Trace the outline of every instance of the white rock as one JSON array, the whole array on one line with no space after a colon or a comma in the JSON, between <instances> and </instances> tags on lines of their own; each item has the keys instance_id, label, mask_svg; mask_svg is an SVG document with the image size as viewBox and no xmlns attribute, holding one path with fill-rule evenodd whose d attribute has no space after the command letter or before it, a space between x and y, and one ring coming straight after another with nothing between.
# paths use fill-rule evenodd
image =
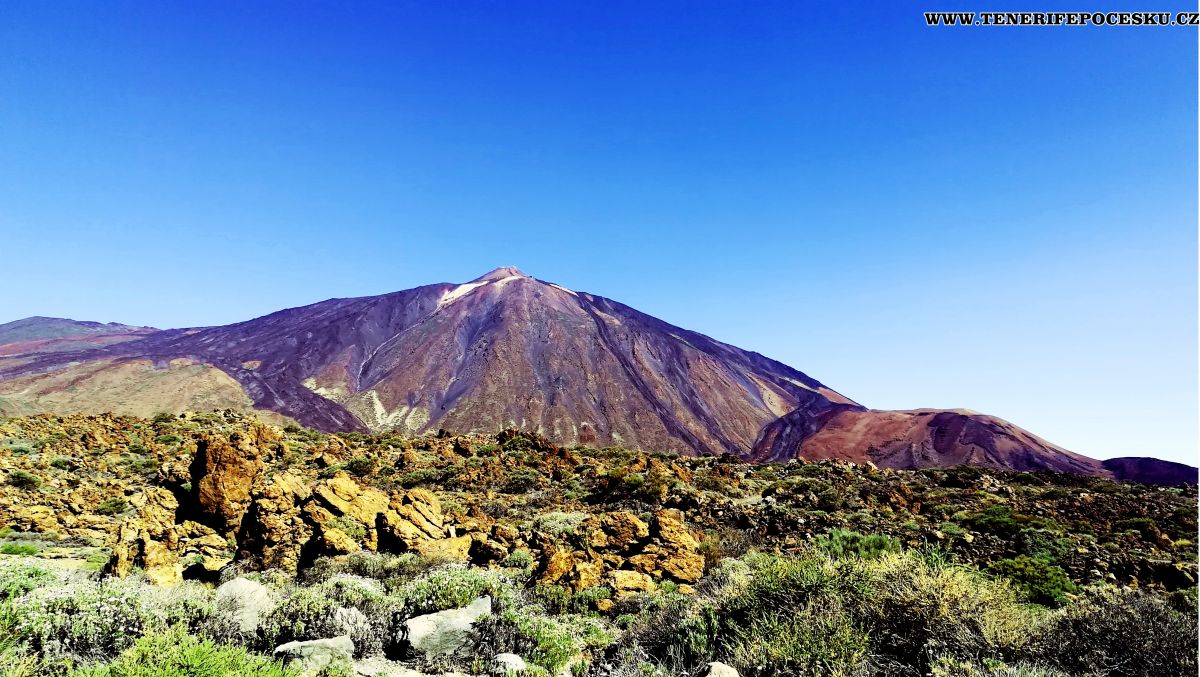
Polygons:
<instances>
[{"instance_id":1,"label":"white rock","mask_svg":"<svg viewBox=\"0 0 1200 677\"><path fill-rule=\"evenodd\" d=\"M402 639L407 642L411 651L426 654L442 654L451 653L465 644L475 621L491 613L491 597L485 596L474 601L468 606L415 617L404 622Z\"/></svg>"},{"instance_id":2,"label":"white rock","mask_svg":"<svg viewBox=\"0 0 1200 677\"><path fill-rule=\"evenodd\" d=\"M508 677L512 675L520 675L526 672L527 666L524 660L518 655L511 653L500 653L494 657L491 670L492 674L502 677Z\"/></svg>"},{"instance_id":3,"label":"white rock","mask_svg":"<svg viewBox=\"0 0 1200 677\"><path fill-rule=\"evenodd\" d=\"M273 652L276 657L281 659L288 665L299 669L302 675L316 675L329 666L350 666L355 646L348 635L331 638L305 641L293 641L277 647Z\"/></svg>"},{"instance_id":4,"label":"white rock","mask_svg":"<svg viewBox=\"0 0 1200 677\"><path fill-rule=\"evenodd\" d=\"M739 673L735 668L720 662L710 662L707 666L707 671L704 673L705 677L740 677Z\"/></svg>"},{"instance_id":5,"label":"white rock","mask_svg":"<svg viewBox=\"0 0 1200 677\"><path fill-rule=\"evenodd\" d=\"M265 585L244 577L238 577L221 585L216 589L215 600L218 613L228 614L230 619L243 634L253 634L258 627L262 618L274 606L269 589Z\"/></svg>"}]
</instances>

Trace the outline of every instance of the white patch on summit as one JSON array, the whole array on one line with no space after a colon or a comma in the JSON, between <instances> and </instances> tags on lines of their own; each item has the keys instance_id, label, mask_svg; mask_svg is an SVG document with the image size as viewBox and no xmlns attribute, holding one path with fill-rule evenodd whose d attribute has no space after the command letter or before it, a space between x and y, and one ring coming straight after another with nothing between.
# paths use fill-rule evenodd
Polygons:
<instances>
[{"instance_id":1,"label":"white patch on summit","mask_svg":"<svg viewBox=\"0 0 1200 677\"><path fill-rule=\"evenodd\" d=\"M512 275L494 281L493 284L499 286L503 285L511 281L521 279L521 276L516 275Z\"/></svg>"},{"instance_id":2,"label":"white patch on summit","mask_svg":"<svg viewBox=\"0 0 1200 677\"><path fill-rule=\"evenodd\" d=\"M438 301L437 306L439 309L459 299L473 291L477 288L489 284L490 281L476 282L463 284L444 293Z\"/></svg>"}]
</instances>

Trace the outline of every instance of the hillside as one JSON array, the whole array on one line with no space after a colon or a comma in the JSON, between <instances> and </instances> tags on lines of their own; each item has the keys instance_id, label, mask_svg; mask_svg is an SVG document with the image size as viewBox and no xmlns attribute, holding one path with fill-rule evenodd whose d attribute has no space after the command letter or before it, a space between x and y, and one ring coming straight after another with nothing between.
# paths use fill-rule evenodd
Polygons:
<instances>
[{"instance_id":1,"label":"hillside","mask_svg":"<svg viewBox=\"0 0 1200 677\"><path fill-rule=\"evenodd\" d=\"M670 657L661 643L682 641L651 632L657 614L686 614L659 629L687 633L695 605L712 604L733 623L740 612L715 591L728 592L738 566L765 576L900 576L929 575L930 593L951 584L945 576L966 576L952 594L992 595L978 613L1005 613L1027 633L1052 632L1058 612L1026 618L1016 602L1022 598L1075 615L1095 604L1144 605L1160 625L1175 616L1164 604L1194 611L1196 576L1196 488L1163 488L1067 474L1030 474L974 468L897 470L840 462L745 463L731 456L698 458L615 449L561 448L538 436L511 431L463 436L329 435L293 426L282 430L232 412L141 419L109 416L32 417L0 421L0 524L5 526L0 552L18 552L67 570L80 566L170 585L189 580L216 583L263 568L277 571L279 614L318 614L286 633L263 616L268 641L315 640L336 632L319 609L295 607L309 594L329 596L368 612L369 626L353 635L362 660L388 647L379 624L468 602L487 589L501 610L474 633L468 656L513 651L551 671L576 663L578 674L606 675L632 649L651 664L691 669L720 658L749 674L806 674L798 658L752 658L718 627L696 655ZM864 618L872 653L841 656L839 665L886 660L952 677L926 650L889 643L880 618ZM345 597L363 576L381 580L398 606L383 614L384 598ZM418 589L437 580L467 596L415 602ZM454 660L430 663L410 647L387 655L412 667L455 664ZM1032 638L1002 650L1047 664ZM1189 655L1160 635L1155 650L1185 665ZM1004 582L995 590L968 583L979 569ZM1054 647L1052 660L1091 660L1083 647L1066 654ZM971 662L972 651L941 646L947 660ZM898 613L911 624L924 614L915 607ZM1108 599L1091 588L1141 595ZM571 649L549 651L552 632ZM746 600L766 591L742 590ZM832 637L811 638L823 647Z\"/></svg>"}]
</instances>

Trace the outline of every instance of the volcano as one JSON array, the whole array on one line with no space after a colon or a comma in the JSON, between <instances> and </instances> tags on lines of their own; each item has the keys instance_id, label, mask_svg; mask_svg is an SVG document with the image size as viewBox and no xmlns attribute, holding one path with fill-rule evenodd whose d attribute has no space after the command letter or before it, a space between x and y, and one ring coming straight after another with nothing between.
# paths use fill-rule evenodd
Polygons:
<instances>
[{"instance_id":1,"label":"volcano","mask_svg":"<svg viewBox=\"0 0 1200 677\"><path fill-rule=\"evenodd\" d=\"M619 446L693 454L730 454L750 459L833 458L904 468L970 463L1023 470L1051 470L1106 476L1114 474L1100 462L1060 448L1000 419L963 411L873 411L785 364L667 323L615 301L530 277L514 267L503 267L463 284L440 283L378 296L329 300L226 326L163 330L106 325L117 338L49 349L0 341L0 415L110 411L135 414L220 408L252 410L278 422L292 420L323 431L482 432L512 427L537 432L563 445ZM20 329L16 336L29 337L28 319Z\"/></svg>"}]
</instances>

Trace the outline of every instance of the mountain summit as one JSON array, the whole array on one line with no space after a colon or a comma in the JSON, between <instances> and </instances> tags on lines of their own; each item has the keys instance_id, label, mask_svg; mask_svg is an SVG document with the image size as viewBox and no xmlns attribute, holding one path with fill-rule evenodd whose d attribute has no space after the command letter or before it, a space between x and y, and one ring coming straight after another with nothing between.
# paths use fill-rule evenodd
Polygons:
<instances>
[{"instance_id":1,"label":"mountain summit","mask_svg":"<svg viewBox=\"0 0 1200 677\"><path fill-rule=\"evenodd\" d=\"M669 324L609 299L533 278L514 267L500 267L463 284L439 283L379 296L329 300L226 326L158 331L80 350L20 353L7 358L0 344L0 413L116 411L144 415L163 410L252 409L278 420L290 419L326 431L493 431L510 427L538 432L561 444L612 445L695 454L729 453L753 459L836 458L895 467L917 467L967 463L1032 470L1043 469L1111 476L1114 472L1092 459L1068 452L1004 421L970 412L921 410L906 412L870 410L790 366Z\"/></svg>"}]
</instances>

